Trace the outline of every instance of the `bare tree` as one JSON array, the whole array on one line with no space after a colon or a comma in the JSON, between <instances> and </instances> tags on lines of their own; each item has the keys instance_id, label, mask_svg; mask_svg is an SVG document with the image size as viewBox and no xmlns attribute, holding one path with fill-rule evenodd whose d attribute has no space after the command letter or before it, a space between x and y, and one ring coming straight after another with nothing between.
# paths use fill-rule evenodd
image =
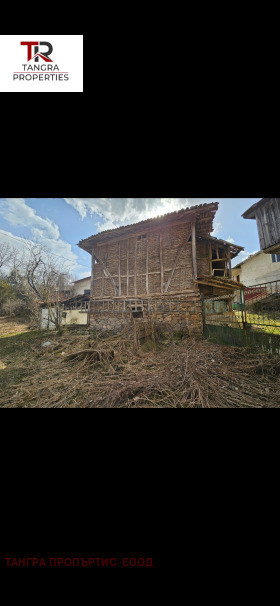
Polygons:
<instances>
[{"instance_id":1,"label":"bare tree","mask_svg":"<svg viewBox=\"0 0 280 606\"><path fill-rule=\"evenodd\" d=\"M22 265L24 277L23 282L23 286L25 293L33 293L34 301L34 311L37 304L37 310L43 303L47 306L50 320L58 331L60 324L60 304L64 297L63 288L71 283L71 279L69 270L64 263L54 258L43 246L29 242L26 246L24 258Z\"/></svg>"},{"instance_id":2,"label":"bare tree","mask_svg":"<svg viewBox=\"0 0 280 606\"><path fill-rule=\"evenodd\" d=\"M8 265L12 257L12 249L9 245L9 244L4 243L0 243L0 270Z\"/></svg>"},{"instance_id":3,"label":"bare tree","mask_svg":"<svg viewBox=\"0 0 280 606\"><path fill-rule=\"evenodd\" d=\"M28 241L21 251L11 249L5 253L6 265L9 261L10 269L10 273L7 280L16 295L26 306L32 319L38 324L41 318L41 309L43 304L47 305L50 320L58 331L60 324L60 303L65 297L64 293L65 287L71 289L71 278L69 268L62 262L50 254L44 246Z\"/></svg>"}]
</instances>

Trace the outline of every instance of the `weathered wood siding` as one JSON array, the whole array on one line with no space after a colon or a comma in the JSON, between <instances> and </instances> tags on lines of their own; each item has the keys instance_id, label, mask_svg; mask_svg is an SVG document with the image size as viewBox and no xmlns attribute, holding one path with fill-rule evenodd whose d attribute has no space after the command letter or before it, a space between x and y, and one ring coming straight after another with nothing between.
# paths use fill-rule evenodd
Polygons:
<instances>
[{"instance_id":1,"label":"weathered wood siding","mask_svg":"<svg viewBox=\"0 0 280 606\"><path fill-rule=\"evenodd\" d=\"M192 247L190 240L191 234L191 224L186 223L147 233L142 233L105 244L95 246L94 253L100 261L95 263L92 295L94 298L99 297L149 295L179 292L194 289L193 270ZM201 254L206 255L206 244Z\"/></svg>"},{"instance_id":2,"label":"weathered wood siding","mask_svg":"<svg viewBox=\"0 0 280 606\"><path fill-rule=\"evenodd\" d=\"M197 265L198 275L209 275L210 273L210 261L209 263L210 256L210 252L209 243L207 242L197 242Z\"/></svg>"},{"instance_id":3,"label":"weathered wood siding","mask_svg":"<svg viewBox=\"0 0 280 606\"><path fill-rule=\"evenodd\" d=\"M259 236L261 250L271 247L280 242L280 198L272 198L264 204L260 205L255 212L256 217Z\"/></svg>"}]
</instances>

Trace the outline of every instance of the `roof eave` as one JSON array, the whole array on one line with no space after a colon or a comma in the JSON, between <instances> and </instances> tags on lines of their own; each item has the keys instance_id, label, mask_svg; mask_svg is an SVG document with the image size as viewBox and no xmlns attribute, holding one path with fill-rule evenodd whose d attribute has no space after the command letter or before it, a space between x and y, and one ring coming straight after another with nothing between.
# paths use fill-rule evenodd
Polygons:
<instances>
[{"instance_id":1,"label":"roof eave","mask_svg":"<svg viewBox=\"0 0 280 606\"><path fill-rule=\"evenodd\" d=\"M141 232L143 228L148 229L152 227L155 222L154 229L159 228L162 226L156 222L162 222L170 220L171 225L173 221L175 222L177 217L182 211L186 211L186 216L191 218L191 216L204 212L210 212L217 211L219 206L219 202L211 202L213 203L199 205L191 207L184 208L174 212L142 221L138 223L120 227L112 230L106 230L81 241L77 244L78 246L87 252L91 252L93 245L102 240L118 237L118 231L121 237L125 236L131 229L132 231L131 235L136 235L138 228Z\"/></svg>"}]
</instances>

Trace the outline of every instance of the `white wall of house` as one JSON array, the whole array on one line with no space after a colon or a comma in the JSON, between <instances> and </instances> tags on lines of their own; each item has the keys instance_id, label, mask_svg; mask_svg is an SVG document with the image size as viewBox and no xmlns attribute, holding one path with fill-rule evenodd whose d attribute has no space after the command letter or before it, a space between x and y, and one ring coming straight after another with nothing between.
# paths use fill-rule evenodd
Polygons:
<instances>
[{"instance_id":1,"label":"white wall of house","mask_svg":"<svg viewBox=\"0 0 280 606\"><path fill-rule=\"evenodd\" d=\"M76 281L78 282L74 282L74 296L81 295L85 294L84 293L84 290L90 290L91 286L91 277Z\"/></svg>"},{"instance_id":2,"label":"white wall of house","mask_svg":"<svg viewBox=\"0 0 280 606\"><path fill-rule=\"evenodd\" d=\"M232 275L235 281L239 275L239 281L248 287L277 280L280 280L280 257L278 254L279 262L276 254L276 262L272 262L272 254L266 254L262 251L250 257L246 261L241 264L240 268L233 268Z\"/></svg>"},{"instance_id":3,"label":"white wall of house","mask_svg":"<svg viewBox=\"0 0 280 606\"><path fill-rule=\"evenodd\" d=\"M87 310L83 311L77 310L78 309L72 310L66 310L60 309L60 321L61 325L87 325L88 319L88 314ZM47 308L43 308L41 311L41 328L44 329L55 330L55 324L49 320L49 313ZM63 314L66 314L66 317L63 317Z\"/></svg>"},{"instance_id":4,"label":"white wall of house","mask_svg":"<svg viewBox=\"0 0 280 606\"><path fill-rule=\"evenodd\" d=\"M49 320L49 313L48 308L42 308L41 311L41 329L44 329L55 330L55 324Z\"/></svg>"},{"instance_id":5,"label":"white wall of house","mask_svg":"<svg viewBox=\"0 0 280 606\"><path fill-rule=\"evenodd\" d=\"M66 310L61 312L61 324L64 325L78 325L76 324L83 325L87 325L88 319L88 312L86 311L80 311L76 309L74 310ZM65 318L64 319L63 314L67 314Z\"/></svg>"}]
</instances>

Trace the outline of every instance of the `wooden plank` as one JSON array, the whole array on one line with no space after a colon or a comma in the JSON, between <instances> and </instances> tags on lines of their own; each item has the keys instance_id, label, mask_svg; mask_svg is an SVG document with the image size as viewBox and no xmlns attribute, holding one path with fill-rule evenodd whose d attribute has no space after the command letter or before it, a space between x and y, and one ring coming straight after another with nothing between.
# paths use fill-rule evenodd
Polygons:
<instances>
[{"instance_id":1,"label":"wooden plank","mask_svg":"<svg viewBox=\"0 0 280 606\"><path fill-rule=\"evenodd\" d=\"M137 294L137 238L135 238L135 297Z\"/></svg>"},{"instance_id":2,"label":"wooden plank","mask_svg":"<svg viewBox=\"0 0 280 606\"><path fill-rule=\"evenodd\" d=\"M204 284L215 288L221 288L224 290L230 289L231 290L238 290L243 287L241 287L238 282L236 282L236 286L233 286L229 284L222 285L221 283L208 282L203 280L196 280L196 283L200 284Z\"/></svg>"},{"instance_id":3,"label":"wooden plank","mask_svg":"<svg viewBox=\"0 0 280 606\"><path fill-rule=\"evenodd\" d=\"M149 247L148 238L146 238L146 246L147 250L146 255L146 291L148 295L149 293Z\"/></svg>"},{"instance_id":4,"label":"wooden plank","mask_svg":"<svg viewBox=\"0 0 280 606\"><path fill-rule=\"evenodd\" d=\"M211 276L213 274L212 259L212 248L211 243L208 243L208 247L209 263L209 275Z\"/></svg>"},{"instance_id":5,"label":"wooden plank","mask_svg":"<svg viewBox=\"0 0 280 606\"><path fill-rule=\"evenodd\" d=\"M229 268L228 276L231 280L232 278L232 270L231 257L230 248L228 248L227 252Z\"/></svg>"},{"instance_id":6,"label":"wooden plank","mask_svg":"<svg viewBox=\"0 0 280 606\"><path fill-rule=\"evenodd\" d=\"M227 261L228 259L228 257L223 257L225 258L213 259L212 258L212 263L218 262L219 260L219 262L223 261Z\"/></svg>"},{"instance_id":7,"label":"wooden plank","mask_svg":"<svg viewBox=\"0 0 280 606\"><path fill-rule=\"evenodd\" d=\"M163 259L162 242L162 235L161 231L159 235L160 237L160 264L161 282L161 291L163 294L164 284L164 276Z\"/></svg>"},{"instance_id":8,"label":"wooden plank","mask_svg":"<svg viewBox=\"0 0 280 606\"><path fill-rule=\"evenodd\" d=\"M119 296L121 296L121 256L120 243L118 243L119 257L118 261L119 265L118 268L119 266L118 278L119 276Z\"/></svg>"},{"instance_id":9,"label":"wooden plank","mask_svg":"<svg viewBox=\"0 0 280 606\"><path fill-rule=\"evenodd\" d=\"M195 281L197 278L197 267L196 248L196 225L194 221L192 224L192 249L193 269L193 275Z\"/></svg>"},{"instance_id":10,"label":"wooden plank","mask_svg":"<svg viewBox=\"0 0 280 606\"><path fill-rule=\"evenodd\" d=\"M94 283L95 265L94 248L92 250L92 255L91 272L91 296L93 296L94 292Z\"/></svg>"},{"instance_id":11,"label":"wooden plank","mask_svg":"<svg viewBox=\"0 0 280 606\"><path fill-rule=\"evenodd\" d=\"M127 243L126 247L127 263L127 297L129 294L129 258L128 251L129 247L128 246L128 241Z\"/></svg>"}]
</instances>

